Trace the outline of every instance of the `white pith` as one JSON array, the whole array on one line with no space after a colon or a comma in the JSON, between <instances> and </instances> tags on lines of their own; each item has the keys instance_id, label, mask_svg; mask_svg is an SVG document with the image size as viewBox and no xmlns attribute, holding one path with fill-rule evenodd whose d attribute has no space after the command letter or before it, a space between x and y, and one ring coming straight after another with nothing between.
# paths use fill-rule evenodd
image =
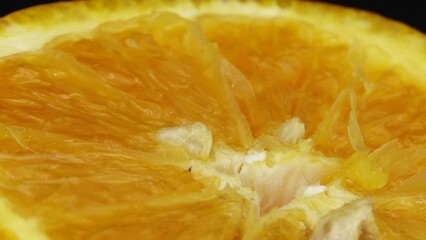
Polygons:
<instances>
[{"instance_id":1,"label":"white pith","mask_svg":"<svg viewBox=\"0 0 426 240\"><path fill-rule=\"evenodd\" d=\"M307 222L300 222L304 227L314 229L313 236L317 239L330 239L342 233L337 233L340 225L352 233L353 239L357 239L361 230L375 236L376 230L371 212L371 203L363 201L354 202L361 197L340 188L340 183L336 182L328 186L319 184L321 179L338 167L337 163L332 159L311 151L309 147L309 141L298 138L298 144L289 144L286 140L281 150L267 151L256 146L244 152L235 151L223 144L210 144L211 138L211 133L205 133L197 136L200 143L205 141L212 149L210 156L214 161L207 161L194 159L188 167L195 178L201 181L207 181L211 184L212 179L216 179L216 187L219 191L230 187L235 190L258 208L260 219L280 219L287 212L296 209L306 212L308 217ZM173 134L177 135L175 139L187 139L195 135L191 132L195 125L188 125L185 126L161 130L158 135L160 139L164 139L165 131L168 139L174 139ZM302 122L298 119L296 124L288 125L288 121L280 126L287 126L285 133L291 136L299 136L290 131L300 132ZM190 147L192 143L179 140L181 147L193 153ZM325 224L333 225L332 232L325 231L318 223ZM335 212L344 212L339 221L334 221ZM357 220L352 224L349 219L355 216ZM370 223L371 227L361 227L366 222ZM209 129L204 125L203 129Z\"/></svg>"}]
</instances>

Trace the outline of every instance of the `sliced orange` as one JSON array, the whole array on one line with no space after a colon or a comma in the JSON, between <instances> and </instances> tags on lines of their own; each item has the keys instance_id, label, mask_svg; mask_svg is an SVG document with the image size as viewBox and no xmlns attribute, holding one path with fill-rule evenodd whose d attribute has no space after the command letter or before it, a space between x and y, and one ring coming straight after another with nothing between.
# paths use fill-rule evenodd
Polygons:
<instances>
[{"instance_id":1,"label":"sliced orange","mask_svg":"<svg viewBox=\"0 0 426 240\"><path fill-rule=\"evenodd\" d=\"M425 85L426 77L426 36L408 27L372 14L324 4L294 1L275 3L229 1L225 2L109 0L91 0L59 3L31 8L0 19L0 209L0 238L5 239L363 239L423 239L426 235L425 193L426 145Z\"/></svg>"}]
</instances>

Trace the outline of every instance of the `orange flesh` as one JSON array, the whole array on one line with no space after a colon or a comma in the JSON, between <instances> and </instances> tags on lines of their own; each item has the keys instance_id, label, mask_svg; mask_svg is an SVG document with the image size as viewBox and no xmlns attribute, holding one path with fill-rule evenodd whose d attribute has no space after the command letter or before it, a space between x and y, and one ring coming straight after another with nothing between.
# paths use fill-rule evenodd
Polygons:
<instances>
[{"instance_id":1,"label":"orange flesh","mask_svg":"<svg viewBox=\"0 0 426 240\"><path fill-rule=\"evenodd\" d=\"M209 39L217 43L222 54L244 74L251 85L260 104L266 112L269 121L280 122L294 116L300 117L307 126L307 135L313 135L338 95L344 88L353 87L359 94L357 115L367 146L372 150L394 139L399 139L408 145L424 142L424 136L426 132L426 117L423 113L426 109L424 93L413 86L402 83L400 74L391 68L379 71L373 69L369 71L365 66L356 66L362 63L362 53L356 53L361 49L352 49L348 42L342 41L331 33L320 32L308 24L306 26L279 19L260 20L238 16L219 19L215 16L201 18L201 23ZM346 131L349 106L347 102L341 111L342 119L333 126L334 134L325 142L319 147L326 152L340 156L347 156L352 152ZM362 89L362 77L373 85L372 92L367 92ZM256 133L265 122L251 122L252 131Z\"/></svg>"},{"instance_id":2,"label":"orange flesh","mask_svg":"<svg viewBox=\"0 0 426 240\"><path fill-rule=\"evenodd\" d=\"M213 133L214 141L223 142L235 148L244 149L252 143L252 138L267 132L267 128L297 115L305 123L308 137L313 137L315 148L331 156L346 158L354 152L347 134L350 106L348 98L344 99L326 138L315 138L318 128L342 90L352 87L357 95L357 117L367 148L372 151L397 138L403 147L422 146L426 133L425 94L412 85L401 82L398 71L389 68L378 72L370 69L356 70L360 56L349 44L330 33L322 32L307 24L301 28L300 23L237 17L201 16L197 24L169 14L136 18L127 24L134 27L123 28L123 23L106 24L87 37L77 40L67 37L61 37L51 42L42 51L9 56L0 61L1 94L0 103L0 191L13 205L13 209L22 216L40 218L42 229L53 239L126 238L195 238L228 239L239 238L245 211L243 198L232 192L213 191L196 180L185 169L163 164L189 160L186 155L174 157L150 154L161 149L154 136L161 128L183 125L198 121L205 123ZM406 171L401 175L387 163L378 161L375 167L390 174L388 188L360 190L373 193L378 216L384 216L379 225L385 232L386 226L396 226L395 217L411 218L416 210L425 206L415 198L406 198L407 210L393 215L381 196L406 179L415 176L420 170ZM415 185L407 181L399 191L416 191ZM425 162L417 157L411 168L424 169ZM371 91L364 89L365 80L373 86ZM425 221L425 214L412 221ZM171 22L173 26L165 30L164 25ZM402 200L395 198L395 205L402 204ZM366 76L354 78L354 72ZM388 232L389 236L401 234ZM419 203L417 207L407 203Z\"/></svg>"}]
</instances>

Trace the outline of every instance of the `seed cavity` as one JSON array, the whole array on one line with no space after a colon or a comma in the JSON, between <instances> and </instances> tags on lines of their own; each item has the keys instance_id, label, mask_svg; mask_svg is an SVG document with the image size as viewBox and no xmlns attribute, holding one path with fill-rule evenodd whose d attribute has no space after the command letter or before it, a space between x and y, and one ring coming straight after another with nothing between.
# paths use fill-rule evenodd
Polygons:
<instances>
[{"instance_id":1,"label":"seed cavity","mask_svg":"<svg viewBox=\"0 0 426 240\"><path fill-rule=\"evenodd\" d=\"M361 238L369 240L378 239L379 235L379 232L374 220L373 209L372 205L369 199L364 198L349 203L339 208L332 211L320 219L317 224L311 237L312 240L337 240L342 239L353 240L357 240Z\"/></svg>"},{"instance_id":2,"label":"seed cavity","mask_svg":"<svg viewBox=\"0 0 426 240\"><path fill-rule=\"evenodd\" d=\"M305 197L311 197L324 192L327 190L327 187L322 185L309 185L311 186L307 186L303 191L303 194L301 194Z\"/></svg>"},{"instance_id":3,"label":"seed cavity","mask_svg":"<svg viewBox=\"0 0 426 240\"><path fill-rule=\"evenodd\" d=\"M212 148L213 140L212 134L208 127L204 124L197 121L196 123L184 126L168 128L161 129L157 135L157 140L160 142L172 145L177 147L181 147L198 157L204 158L209 156Z\"/></svg>"},{"instance_id":4,"label":"seed cavity","mask_svg":"<svg viewBox=\"0 0 426 240\"><path fill-rule=\"evenodd\" d=\"M291 144L295 144L297 143L304 138L305 132L305 126L303 122L298 118L297 117L293 117L282 124L280 125L276 134L276 135L281 142Z\"/></svg>"},{"instance_id":5,"label":"seed cavity","mask_svg":"<svg viewBox=\"0 0 426 240\"><path fill-rule=\"evenodd\" d=\"M245 163L249 163L250 164L255 162L267 160L266 159L267 156L265 151L255 151L253 152L247 153L249 154L245 156L244 161Z\"/></svg>"}]
</instances>

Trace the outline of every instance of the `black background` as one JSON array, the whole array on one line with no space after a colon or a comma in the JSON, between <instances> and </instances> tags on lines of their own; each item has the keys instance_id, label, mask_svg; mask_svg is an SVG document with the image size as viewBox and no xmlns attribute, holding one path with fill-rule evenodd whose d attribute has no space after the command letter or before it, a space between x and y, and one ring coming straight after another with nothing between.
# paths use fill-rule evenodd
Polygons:
<instances>
[{"instance_id":1,"label":"black background","mask_svg":"<svg viewBox=\"0 0 426 240\"><path fill-rule=\"evenodd\" d=\"M421 6L422 1L418 0L406 1L394 1L372 0L354 0L352 1L348 0L344 1L334 0L325 0L321 2L326 2L358 8L378 13L382 15L405 23L425 33L426 33L426 7ZM11 12L30 6L44 3L57 2L53 0L36 0L28 1L16 0L11 3L13 1L3 1L0 4L0 16L3 16Z\"/></svg>"}]
</instances>

